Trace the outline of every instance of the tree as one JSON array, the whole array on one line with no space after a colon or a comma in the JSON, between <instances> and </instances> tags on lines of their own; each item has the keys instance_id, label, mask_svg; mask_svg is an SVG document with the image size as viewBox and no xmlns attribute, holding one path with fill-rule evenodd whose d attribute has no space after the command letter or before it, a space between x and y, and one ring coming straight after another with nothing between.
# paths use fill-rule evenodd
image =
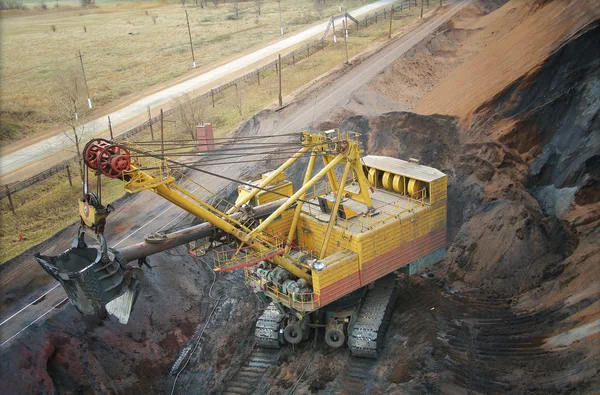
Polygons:
<instances>
[{"instance_id":1,"label":"tree","mask_svg":"<svg viewBox=\"0 0 600 395\"><path fill-rule=\"evenodd\" d=\"M258 15L260 16L261 14L262 0L255 0L256 8L257 6Z\"/></svg>"},{"instance_id":2,"label":"tree","mask_svg":"<svg viewBox=\"0 0 600 395\"><path fill-rule=\"evenodd\" d=\"M48 117L51 122L61 127L67 126L68 130L62 132L75 147L80 174L83 178L82 147L82 142L86 134L93 132L88 125L86 132L86 117L89 111L87 104L87 97L84 80L80 70L73 68L66 70L60 71L55 75L53 87L50 94L50 99L51 103Z\"/></svg>"},{"instance_id":3,"label":"tree","mask_svg":"<svg viewBox=\"0 0 600 395\"><path fill-rule=\"evenodd\" d=\"M196 126L204 121L205 109L200 100L196 98L192 98L187 92L175 98L174 103L177 109L177 114L185 132L190 134L192 140L196 140Z\"/></svg>"}]
</instances>

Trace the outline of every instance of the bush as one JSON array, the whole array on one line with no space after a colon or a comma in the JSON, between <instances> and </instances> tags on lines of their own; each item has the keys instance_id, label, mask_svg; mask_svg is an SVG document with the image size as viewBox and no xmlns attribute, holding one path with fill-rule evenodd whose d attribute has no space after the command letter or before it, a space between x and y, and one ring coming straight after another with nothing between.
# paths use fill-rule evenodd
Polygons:
<instances>
[{"instance_id":1,"label":"bush","mask_svg":"<svg viewBox=\"0 0 600 395\"><path fill-rule=\"evenodd\" d=\"M40 5L40 6L43 10L47 10L48 8L46 3L44 2L43 1Z\"/></svg>"},{"instance_id":2,"label":"bush","mask_svg":"<svg viewBox=\"0 0 600 395\"><path fill-rule=\"evenodd\" d=\"M84 7L91 5L93 5L95 4L95 0L80 0L80 4Z\"/></svg>"},{"instance_id":3,"label":"bush","mask_svg":"<svg viewBox=\"0 0 600 395\"><path fill-rule=\"evenodd\" d=\"M28 7L21 2L22 1L14 0L0 0L0 10L28 10Z\"/></svg>"}]
</instances>

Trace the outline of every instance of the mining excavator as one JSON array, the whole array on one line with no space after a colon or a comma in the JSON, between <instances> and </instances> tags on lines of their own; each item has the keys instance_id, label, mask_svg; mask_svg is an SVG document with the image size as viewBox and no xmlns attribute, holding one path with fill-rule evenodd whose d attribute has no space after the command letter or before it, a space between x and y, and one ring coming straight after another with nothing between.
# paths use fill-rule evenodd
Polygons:
<instances>
[{"instance_id":1,"label":"mining excavator","mask_svg":"<svg viewBox=\"0 0 600 395\"><path fill-rule=\"evenodd\" d=\"M142 268L148 255L192 242L212 254L215 271L243 270L245 281L268 305L256 323L255 340L259 347L279 347L309 339L311 328L323 328L327 345L335 349L346 345L354 356L377 357L396 299L395 273L403 272L410 275L440 261L445 255L446 234L447 178L441 171L420 164L414 158L407 161L383 156L364 156L358 134L335 129L325 132L301 132L296 151L278 168L248 182L228 179L239 183L237 199L231 204L185 175L193 169L217 177L227 177L207 171L201 161L188 163L168 159L163 150L150 151L133 143L116 144L102 139L93 139L84 148L85 173L83 194L79 202L81 227L70 249L56 257L35 255L42 267L62 284L71 303L83 314L95 314L104 309L126 324L133 308L142 280ZM200 224L173 233L150 235L144 242L120 249L109 248L103 234L106 219L113 207L102 205L99 193L88 192L86 184L90 174L121 180L130 194L150 190L202 220ZM286 178L285 170L305 164L303 182L297 188ZM88 246L84 235L91 235L95 242Z\"/></svg>"}]
</instances>

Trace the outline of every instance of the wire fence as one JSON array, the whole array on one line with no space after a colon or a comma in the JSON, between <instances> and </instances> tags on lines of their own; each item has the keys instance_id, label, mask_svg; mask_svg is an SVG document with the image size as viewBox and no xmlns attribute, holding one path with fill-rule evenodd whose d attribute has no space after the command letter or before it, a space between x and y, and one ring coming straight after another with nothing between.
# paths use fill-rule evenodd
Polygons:
<instances>
[{"instance_id":1,"label":"wire fence","mask_svg":"<svg viewBox=\"0 0 600 395\"><path fill-rule=\"evenodd\" d=\"M348 12L331 17L322 38L281 56L281 63L286 66L293 65L298 61L310 56L318 51L325 49L330 43L326 40L331 29L336 33L345 34L341 25L334 22L344 19L348 36L374 24L387 20L393 15L397 17L397 12L401 15L404 11L417 9L417 0L411 0L402 3L390 6L389 9L383 9L359 19L354 18ZM10 198L10 195L30 187L58 173L64 172L71 179L69 167L76 164L76 158L71 158L60 163L25 180L5 185L0 190L0 199ZM260 85L260 75L267 70L274 70L279 74L279 58L260 67L255 70L221 85L190 100L211 100L213 108L215 104L215 95L222 92L231 87L251 79L256 79ZM114 142L122 141L132 137L160 122L161 116L157 115L114 137ZM177 105L163 111L163 119L173 114L178 110ZM427 1L429 7L429 1L421 0L422 2Z\"/></svg>"}]
</instances>

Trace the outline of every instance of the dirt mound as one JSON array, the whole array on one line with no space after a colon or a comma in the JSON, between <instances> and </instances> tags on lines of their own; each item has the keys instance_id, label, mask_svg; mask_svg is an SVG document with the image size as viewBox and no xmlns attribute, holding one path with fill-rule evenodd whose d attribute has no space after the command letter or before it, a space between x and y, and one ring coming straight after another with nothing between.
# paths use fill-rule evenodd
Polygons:
<instances>
[{"instance_id":1,"label":"dirt mound","mask_svg":"<svg viewBox=\"0 0 600 395\"><path fill-rule=\"evenodd\" d=\"M509 85L543 61L563 42L600 16L600 3L583 0L540 2L527 3L514 0L504 5L502 9L490 15L490 18L498 18L496 23L491 20L481 21L497 27L501 32L504 19L497 16L504 14L526 15L518 26L508 32L499 40L492 42L472 59L454 71L416 106L415 111L422 114L431 114L435 113L453 115L466 120L486 101L505 89Z\"/></svg>"}]
</instances>

